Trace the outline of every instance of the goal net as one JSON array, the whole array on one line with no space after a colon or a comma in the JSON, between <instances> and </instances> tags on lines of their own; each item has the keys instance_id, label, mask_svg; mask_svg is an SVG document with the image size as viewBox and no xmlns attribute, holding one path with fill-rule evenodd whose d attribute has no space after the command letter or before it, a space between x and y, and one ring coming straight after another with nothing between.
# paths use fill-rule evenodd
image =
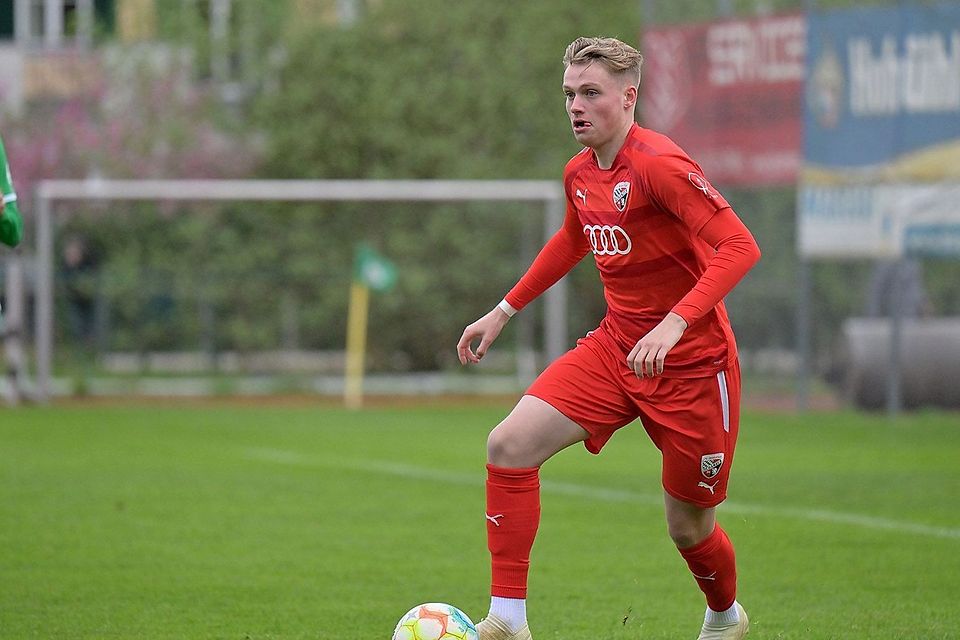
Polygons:
<instances>
[{"instance_id":1,"label":"goal net","mask_svg":"<svg viewBox=\"0 0 960 640\"><path fill-rule=\"evenodd\" d=\"M35 202L35 254L25 270L8 269L7 299L15 324L32 317L32 331L12 332L27 337L33 392L42 400L54 394L190 394L300 392L335 394L342 392L347 304L354 250L361 244L370 245L396 264L399 280L392 291L374 295L370 311L367 391L388 394L514 392L531 379L542 362L567 349L566 285L562 282L545 294L540 313L521 314L512 333L477 371L465 372L455 362L454 346L463 327L495 304L561 222L564 210L561 185L553 181L313 180L74 180L41 181Z\"/></svg>"}]
</instances>

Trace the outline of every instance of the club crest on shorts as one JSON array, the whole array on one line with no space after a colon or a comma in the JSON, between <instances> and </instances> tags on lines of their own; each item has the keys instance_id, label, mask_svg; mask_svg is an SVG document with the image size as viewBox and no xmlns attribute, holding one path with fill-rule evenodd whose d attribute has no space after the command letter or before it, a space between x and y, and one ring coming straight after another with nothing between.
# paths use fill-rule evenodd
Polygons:
<instances>
[{"instance_id":1,"label":"club crest on shorts","mask_svg":"<svg viewBox=\"0 0 960 640\"><path fill-rule=\"evenodd\" d=\"M613 202L617 209L621 212L625 210L628 200L630 188L630 183L627 181L623 181L616 184L613 190Z\"/></svg>"},{"instance_id":2,"label":"club crest on shorts","mask_svg":"<svg viewBox=\"0 0 960 640\"><path fill-rule=\"evenodd\" d=\"M709 454L701 456L701 472L704 477L708 479L711 479L718 475L722 467L724 459L724 453L719 453Z\"/></svg>"}]
</instances>

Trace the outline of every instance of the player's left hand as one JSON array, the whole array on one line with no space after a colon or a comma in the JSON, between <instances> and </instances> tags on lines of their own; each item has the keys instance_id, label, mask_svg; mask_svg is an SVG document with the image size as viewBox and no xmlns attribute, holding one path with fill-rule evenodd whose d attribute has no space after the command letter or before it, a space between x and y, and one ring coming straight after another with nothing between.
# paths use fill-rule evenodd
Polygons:
<instances>
[{"instance_id":1,"label":"player's left hand","mask_svg":"<svg viewBox=\"0 0 960 640\"><path fill-rule=\"evenodd\" d=\"M686 321L678 314L670 312L657 326L639 340L628 356L626 361L628 366L641 378L646 376L654 377L663 373L664 361L667 354L681 338L687 326Z\"/></svg>"}]
</instances>

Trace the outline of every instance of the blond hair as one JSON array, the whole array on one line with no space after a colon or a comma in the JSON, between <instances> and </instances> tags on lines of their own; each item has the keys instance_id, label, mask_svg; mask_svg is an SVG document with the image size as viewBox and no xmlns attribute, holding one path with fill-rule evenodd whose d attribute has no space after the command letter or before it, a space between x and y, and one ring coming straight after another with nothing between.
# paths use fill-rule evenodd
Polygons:
<instances>
[{"instance_id":1,"label":"blond hair","mask_svg":"<svg viewBox=\"0 0 960 640\"><path fill-rule=\"evenodd\" d=\"M595 61L599 61L611 73L630 81L633 86L639 86L643 57L636 49L617 39L606 37L579 37L568 46L563 57L563 63L565 67L577 64L590 64Z\"/></svg>"}]
</instances>

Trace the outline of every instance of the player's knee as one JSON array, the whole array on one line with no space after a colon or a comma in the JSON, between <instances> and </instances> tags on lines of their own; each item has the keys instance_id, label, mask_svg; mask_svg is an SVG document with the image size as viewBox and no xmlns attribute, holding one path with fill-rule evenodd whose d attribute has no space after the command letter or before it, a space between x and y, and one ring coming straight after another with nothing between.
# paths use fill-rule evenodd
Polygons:
<instances>
[{"instance_id":1,"label":"player's knee","mask_svg":"<svg viewBox=\"0 0 960 640\"><path fill-rule=\"evenodd\" d=\"M667 519L668 534L678 549L690 548L698 544L707 538L713 530L715 523L711 512L704 511L699 513L682 516L675 514Z\"/></svg>"},{"instance_id":2,"label":"player's knee","mask_svg":"<svg viewBox=\"0 0 960 640\"><path fill-rule=\"evenodd\" d=\"M683 549L692 547L699 543L703 539L699 530L688 523L668 523L668 534L678 549Z\"/></svg>"},{"instance_id":3,"label":"player's knee","mask_svg":"<svg viewBox=\"0 0 960 640\"><path fill-rule=\"evenodd\" d=\"M510 429L504 427L502 423L490 432L487 441L487 457L490 464L502 467L515 468L527 466L526 451L517 434Z\"/></svg>"}]
</instances>

